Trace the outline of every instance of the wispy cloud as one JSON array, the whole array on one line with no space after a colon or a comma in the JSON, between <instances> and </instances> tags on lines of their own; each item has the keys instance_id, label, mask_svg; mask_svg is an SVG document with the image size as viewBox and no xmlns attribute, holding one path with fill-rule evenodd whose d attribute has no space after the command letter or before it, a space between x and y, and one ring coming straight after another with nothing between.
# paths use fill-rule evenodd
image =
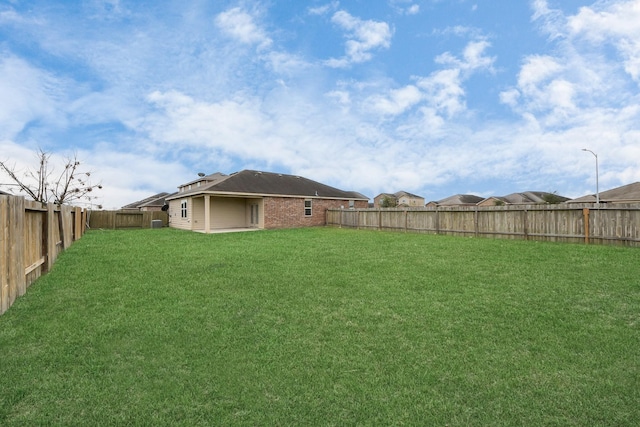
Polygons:
<instances>
[{"instance_id":1,"label":"wispy cloud","mask_svg":"<svg viewBox=\"0 0 640 427\"><path fill-rule=\"evenodd\" d=\"M336 11L339 7L339 2L337 1L333 1L331 2L320 6L314 7L309 7L307 10L310 15L324 15L331 12Z\"/></svg>"},{"instance_id":2,"label":"wispy cloud","mask_svg":"<svg viewBox=\"0 0 640 427\"><path fill-rule=\"evenodd\" d=\"M391 44L391 40L393 32L390 27L386 22L382 22L370 20L363 20L353 16L344 10L340 10L333 15L331 21L346 32L344 36L348 39L345 44L345 56L338 59L333 58L324 62L327 66L339 68L348 66L354 63L362 63L370 60L373 56L371 51L382 48L389 48Z\"/></svg>"},{"instance_id":3,"label":"wispy cloud","mask_svg":"<svg viewBox=\"0 0 640 427\"><path fill-rule=\"evenodd\" d=\"M478 41L474 40L466 45L460 57L447 52L436 57L435 62L446 67L433 72L427 76L414 77L415 83L399 89L392 89L386 95L377 94L368 98L365 103L373 109L385 115L398 115L417 105L430 109L428 115L433 118L438 115L450 118L466 110L464 81L471 77L474 72L482 71L491 71L495 58L486 55L486 50L490 47L489 43L483 40Z\"/></svg>"},{"instance_id":4,"label":"wispy cloud","mask_svg":"<svg viewBox=\"0 0 640 427\"><path fill-rule=\"evenodd\" d=\"M218 14L215 19L215 24L226 34L244 44L251 45L256 45L260 48L264 48L269 47L272 43L271 38L267 35L266 31L257 24L254 16L245 10L239 7L235 7Z\"/></svg>"}]
</instances>

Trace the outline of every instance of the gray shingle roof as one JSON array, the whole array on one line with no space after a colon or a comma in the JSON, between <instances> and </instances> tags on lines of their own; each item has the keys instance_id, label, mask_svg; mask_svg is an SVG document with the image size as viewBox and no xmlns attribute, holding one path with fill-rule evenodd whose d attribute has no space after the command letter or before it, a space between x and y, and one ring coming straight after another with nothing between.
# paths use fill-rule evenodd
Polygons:
<instances>
[{"instance_id":1,"label":"gray shingle roof","mask_svg":"<svg viewBox=\"0 0 640 427\"><path fill-rule=\"evenodd\" d=\"M640 182L633 183L614 188L606 191L600 192L600 201L604 203L611 202L623 203L626 202L636 202L640 201ZM596 201L595 193L591 195L587 195L570 201L570 203L591 203Z\"/></svg>"},{"instance_id":2,"label":"gray shingle roof","mask_svg":"<svg viewBox=\"0 0 640 427\"><path fill-rule=\"evenodd\" d=\"M163 206L165 203L165 198L170 194L165 192L159 193L139 201L123 206L122 209L138 209L143 207L156 206Z\"/></svg>"},{"instance_id":3,"label":"gray shingle roof","mask_svg":"<svg viewBox=\"0 0 640 427\"><path fill-rule=\"evenodd\" d=\"M171 196L171 198L182 197L202 193L223 193L242 194L296 196L316 197L340 199L356 199L368 201L368 197L356 192L341 190L300 176L252 170L245 170L228 175L217 173L204 177L200 180L193 181L190 185L201 181L201 186ZM212 182L202 182L208 180Z\"/></svg>"},{"instance_id":4,"label":"gray shingle roof","mask_svg":"<svg viewBox=\"0 0 640 427\"><path fill-rule=\"evenodd\" d=\"M412 198L423 198L423 197L404 191L399 191L395 193L394 192L394 196L398 198L404 196Z\"/></svg>"},{"instance_id":5,"label":"gray shingle roof","mask_svg":"<svg viewBox=\"0 0 640 427\"><path fill-rule=\"evenodd\" d=\"M539 191L528 191L520 193L513 193L509 195L500 198L500 199L512 204L531 204L546 203L550 200L554 200L560 202L569 200L568 198L551 193L547 192Z\"/></svg>"},{"instance_id":6,"label":"gray shingle roof","mask_svg":"<svg viewBox=\"0 0 640 427\"><path fill-rule=\"evenodd\" d=\"M458 194L435 202L439 205L474 205L485 199L476 195L466 194Z\"/></svg>"}]
</instances>

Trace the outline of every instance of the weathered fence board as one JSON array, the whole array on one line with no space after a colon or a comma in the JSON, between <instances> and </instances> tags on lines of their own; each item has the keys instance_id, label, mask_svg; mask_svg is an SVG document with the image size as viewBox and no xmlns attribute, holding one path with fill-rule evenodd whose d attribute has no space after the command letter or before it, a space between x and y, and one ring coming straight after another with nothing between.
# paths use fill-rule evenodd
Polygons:
<instances>
[{"instance_id":1,"label":"weathered fence board","mask_svg":"<svg viewBox=\"0 0 640 427\"><path fill-rule=\"evenodd\" d=\"M447 207L416 209L331 209L327 211L327 225L354 228L419 232L427 233L514 239L525 239L577 243L620 244L632 246L640 246L640 204L621 205L623 204L603 205L588 204L580 205L560 204L556 205L516 205L489 207Z\"/></svg>"},{"instance_id":2,"label":"weathered fence board","mask_svg":"<svg viewBox=\"0 0 640 427\"><path fill-rule=\"evenodd\" d=\"M0 196L0 314L4 313L15 301L17 297L24 295L31 284L51 268L59 253L74 241L81 237L84 231L82 209L65 206L59 207L52 204L44 204L26 200L22 197L12 196Z\"/></svg>"},{"instance_id":3,"label":"weathered fence board","mask_svg":"<svg viewBox=\"0 0 640 427\"><path fill-rule=\"evenodd\" d=\"M114 229L137 228L150 228L152 220L161 220L164 226L168 226L168 216L167 212L161 211L140 211L119 210L115 211L91 211L87 212L89 229Z\"/></svg>"}]
</instances>

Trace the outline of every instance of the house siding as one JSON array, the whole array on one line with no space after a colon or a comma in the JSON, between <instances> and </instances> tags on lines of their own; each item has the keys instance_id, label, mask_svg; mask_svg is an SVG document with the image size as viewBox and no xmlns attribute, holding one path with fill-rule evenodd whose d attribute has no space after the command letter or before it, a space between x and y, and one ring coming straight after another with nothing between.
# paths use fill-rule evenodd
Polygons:
<instances>
[{"instance_id":1,"label":"house siding","mask_svg":"<svg viewBox=\"0 0 640 427\"><path fill-rule=\"evenodd\" d=\"M322 226L326 225L326 210L330 208L334 209L345 208L349 208L349 200L339 200L308 198L265 197L264 202L264 228L270 229L279 228L294 228L299 227ZM305 216L305 200L312 200L312 216ZM368 202L355 200L355 208L360 209L368 208Z\"/></svg>"},{"instance_id":2,"label":"house siding","mask_svg":"<svg viewBox=\"0 0 640 427\"><path fill-rule=\"evenodd\" d=\"M181 218L181 203L186 199L177 199L169 201L169 223L170 227L182 229L187 230L192 230L192 225L191 221L193 214L193 204L191 199L187 199L187 218Z\"/></svg>"},{"instance_id":3,"label":"house siding","mask_svg":"<svg viewBox=\"0 0 640 427\"><path fill-rule=\"evenodd\" d=\"M246 220L246 203L245 199L228 198L220 197L215 197L211 199L211 206L210 210L211 214L211 229L222 228L230 228L247 227L248 223Z\"/></svg>"},{"instance_id":4,"label":"house siding","mask_svg":"<svg viewBox=\"0 0 640 427\"><path fill-rule=\"evenodd\" d=\"M193 197L195 198L190 198L188 203L192 208L190 212L192 221L191 225L191 229L200 231L204 230L205 226L204 203L204 197Z\"/></svg>"}]
</instances>

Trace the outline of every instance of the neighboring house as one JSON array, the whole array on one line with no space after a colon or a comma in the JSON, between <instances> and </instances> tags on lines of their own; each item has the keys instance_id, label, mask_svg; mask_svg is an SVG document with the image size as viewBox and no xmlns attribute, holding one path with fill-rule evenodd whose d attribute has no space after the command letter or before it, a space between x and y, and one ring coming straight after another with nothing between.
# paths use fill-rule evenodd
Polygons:
<instances>
[{"instance_id":1,"label":"neighboring house","mask_svg":"<svg viewBox=\"0 0 640 427\"><path fill-rule=\"evenodd\" d=\"M469 194L458 194L438 201L432 201L425 206L429 207L446 206L473 206L484 200L484 198L477 196Z\"/></svg>"},{"instance_id":2,"label":"neighboring house","mask_svg":"<svg viewBox=\"0 0 640 427\"><path fill-rule=\"evenodd\" d=\"M132 203L122 207L123 210L153 211L160 211L166 204L166 198L170 193L162 192L149 197L139 201Z\"/></svg>"},{"instance_id":3,"label":"neighboring house","mask_svg":"<svg viewBox=\"0 0 640 427\"><path fill-rule=\"evenodd\" d=\"M636 182L599 193L600 203L640 203L640 182ZM565 203L596 203L596 194L591 194L575 199L569 200Z\"/></svg>"},{"instance_id":4,"label":"neighboring house","mask_svg":"<svg viewBox=\"0 0 640 427\"><path fill-rule=\"evenodd\" d=\"M404 191L399 191L395 193L382 193L374 198L374 207L377 208L383 207L385 199L389 201L391 205L386 207L423 207L425 203L425 199L423 197Z\"/></svg>"},{"instance_id":5,"label":"neighboring house","mask_svg":"<svg viewBox=\"0 0 640 427\"><path fill-rule=\"evenodd\" d=\"M287 228L326 225L326 210L330 208L367 208L369 199L360 193L341 190L309 179L298 176L252 170L244 170L228 175L217 173L204 176L180 186L178 192L166 197L169 208L169 223L170 227L196 231L209 232L216 229L235 228L257 228L262 229Z\"/></svg>"},{"instance_id":6,"label":"neighboring house","mask_svg":"<svg viewBox=\"0 0 640 427\"><path fill-rule=\"evenodd\" d=\"M564 202L569 200L569 198L552 193L537 191L526 191L528 192L517 193L513 193L509 195L501 197L495 196L490 197L483 200L476 205L480 206L512 205L529 204L551 204Z\"/></svg>"}]
</instances>

